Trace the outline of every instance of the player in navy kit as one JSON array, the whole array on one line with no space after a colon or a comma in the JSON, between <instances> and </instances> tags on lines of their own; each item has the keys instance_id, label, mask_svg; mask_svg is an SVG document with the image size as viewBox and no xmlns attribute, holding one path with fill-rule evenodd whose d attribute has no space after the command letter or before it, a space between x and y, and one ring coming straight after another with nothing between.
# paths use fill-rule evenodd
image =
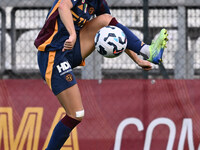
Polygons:
<instances>
[{"instance_id":1,"label":"player in navy kit","mask_svg":"<svg viewBox=\"0 0 200 150\"><path fill-rule=\"evenodd\" d=\"M105 0L55 0L55 1L47 17L44 25L34 43L38 50L38 64L43 78L47 83L50 88L57 97L60 103L64 108L66 112L66 116L56 125L47 148L47 150L59 150L68 138L72 129L79 124L84 116L84 109L83 107L79 89L74 75L72 69L80 65L84 65L84 59L94 51L94 37L98 30L105 26L112 25L119 27L125 32L128 42L126 52L139 66L146 70L151 70L151 62L156 64L161 62L162 55L167 41L167 31L163 29L155 43L154 43L149 46L140 41L129 29L117 22L117 20L111 16L109 8ZM136 54L141 54L146 57L148 61L140 59Z\"/></svg>"}]
</instances>

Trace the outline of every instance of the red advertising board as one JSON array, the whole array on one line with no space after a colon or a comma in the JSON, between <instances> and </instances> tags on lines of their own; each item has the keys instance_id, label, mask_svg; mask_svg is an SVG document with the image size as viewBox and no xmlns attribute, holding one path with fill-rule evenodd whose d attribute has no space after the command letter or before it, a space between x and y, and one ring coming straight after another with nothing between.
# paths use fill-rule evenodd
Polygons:
<instances>
[{"instance_id":1,"label":"red advertising board","mask_svg":"<svg viewBox=\"0 0 200 150\"><path fill-rule=\"evenodd\" d=\"M84 108L86 113L82 122L73 131L70 137L61 150L164 150L197 150L200 142L200 91L199 93L200 84L200 80L103 80L101 84L94 80L79 80L78 82L82 97ZM57 122L62 118L65 113L58 102L56 98L42 80L0 80L0 150L44 150L49 140L52 131Z\"/></svg>"}]
</instances>

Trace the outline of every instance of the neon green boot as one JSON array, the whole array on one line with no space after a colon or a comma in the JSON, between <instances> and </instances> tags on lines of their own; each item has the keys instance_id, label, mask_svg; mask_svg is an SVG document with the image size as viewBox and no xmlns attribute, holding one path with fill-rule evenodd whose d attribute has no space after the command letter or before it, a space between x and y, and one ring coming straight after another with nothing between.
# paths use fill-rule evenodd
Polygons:
<instances>
[{"instance_id":1,"label":"neon green boot","mask_svg":"<svg viewBox=\"0 0 200 150\"><path fill-rule=\"evenodd\" d=\"M150 46L150 55L149 59L147 59L148 61L153 63L156 64L160 64L162 61L162 57L164 50L165 47L166 49L167 40L168 42L167 35L168 37L167 31L166 29L162 29L160 32L160 34L158 38L153 42L152 43Z\"/></svg>"}]
</instances>

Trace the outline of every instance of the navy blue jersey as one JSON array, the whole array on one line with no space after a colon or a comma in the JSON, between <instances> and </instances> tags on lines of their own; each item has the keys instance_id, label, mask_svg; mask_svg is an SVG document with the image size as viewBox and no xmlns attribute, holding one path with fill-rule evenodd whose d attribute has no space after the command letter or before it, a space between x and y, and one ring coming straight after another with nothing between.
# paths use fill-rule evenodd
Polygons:
<instances>
[{"instance_id":1,"label":"navy blue jersey","mask_svg":"<svg viewBox=\"0 0 200 150\"><path fill-rule=\"evenodd\" d=\"M48 14L46 21L43 27L35 41L35 45L39 51L50 51L61 50L63 47L64 42L69 38L69 34L61 20L58 11L58 7L61 1L62 0L55 0L55 1L51 9ZM106 1L104 0L71 0L73 5L73 7L71 10L75 27L75 31L76 30L78 34L82 26L95 15L98 16L102 14L106 13L110 14L110 11Z\"/></svg>"}]
</instances>

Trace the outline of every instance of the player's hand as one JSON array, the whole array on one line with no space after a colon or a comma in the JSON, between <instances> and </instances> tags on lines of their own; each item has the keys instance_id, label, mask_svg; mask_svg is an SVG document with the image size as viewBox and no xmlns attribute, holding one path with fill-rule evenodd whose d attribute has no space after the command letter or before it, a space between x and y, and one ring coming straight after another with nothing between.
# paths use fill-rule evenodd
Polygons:
<instances>
[{"instance_id":1,"label":"player's hand","mask_svg":"<svg viewBox=\"0 0 200 150\"><path fill-rule=\"evenodd\" d=\"M62 51L64 52L65 50L69 50L73 49L74 45L76 41L76 35L70 35L69 37L64 43Z\"/></svg>"},{"instance_id":2,"label":"player's hand","mask_svg":"<svg viewBox=\"0 0 200 150\"><path fill-rule=\"evenodd\" d=\"M143 69L147 71L152 69L152 66L150 62L145 60L140 59L140 61L138 63L139 66L143 68Z\"/></svg>"}]
</instances>

